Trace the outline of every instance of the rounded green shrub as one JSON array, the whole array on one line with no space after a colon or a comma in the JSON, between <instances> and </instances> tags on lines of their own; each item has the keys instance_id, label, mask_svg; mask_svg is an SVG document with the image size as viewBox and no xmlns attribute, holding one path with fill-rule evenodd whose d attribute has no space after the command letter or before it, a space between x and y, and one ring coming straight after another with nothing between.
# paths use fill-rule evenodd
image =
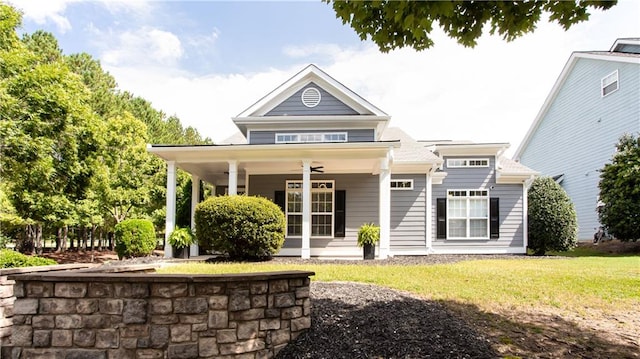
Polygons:
<instances>
[{"instance_id":1,"label":"rounded green shrub","mask_svg":"<svg viewBox=\"0 0 640 359\"><path fill-rule=\"evenodd\" d=\"M286 224L284 215L278 206L266 198L240 195L241 196L230 196L212 197L196 206L195 219L196 237L200 245L226 255L233 259L262 260L269 258L280 250L284 242Z\"/></svg>"},{"instance_id":2,"label":"rounded green shrub","mask_svg":"<svg viewBox=\"0 0 640 359\"><path fill-rule=\"evenodd\" d=\"M175 248L184 248L188 247L192 244L195 243L195 239L190 228L188 227L176 227L171 233L168 239L170 245Z\"/></svg>"},{"instance_id":3,"label":"rounded green shrub","mask_svg":"<svg viewBox=\"0 0 640 359\"><path fill-rule=\"evenodd\" d=\"M2 249L0 252L0 268L11 268L26 267L37 266L54 265L58 263L55 260L36 256L28 256L13 250L7 249Z\"/></svg>"},{"instance_id":4,"label":"rounded green shrub","mask_svg":"<svg viewBox=\"0 0 640 359\"><path fill-rule=\"evenodd\" d=\"M141 219L129 219L118 223L115 227L115 249L120 259L124 258L141 257L151 255L156 246L155 230L152 221Z\"/></svg>"},{"instance_id":5,"label":"rounded green shrub","mask_svg":"<svg viewBox=\"0 0 640 359\"><path fill-rule=\"evenodd\" d=\"M564 189L550 177L540 177L535 179L528 192L528 248L534 251L534 255L543 255L548 251L565 251L574 248L577 244L577 216L573 204Z\"/></svg>"}]
</instances>

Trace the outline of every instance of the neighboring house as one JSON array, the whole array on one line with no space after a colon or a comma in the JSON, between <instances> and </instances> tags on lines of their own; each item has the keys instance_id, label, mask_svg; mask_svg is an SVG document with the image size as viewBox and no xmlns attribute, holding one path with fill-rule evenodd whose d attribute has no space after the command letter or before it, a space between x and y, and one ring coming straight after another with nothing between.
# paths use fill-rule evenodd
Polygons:
<instances>
[{"instance_id":1,"label":"neighboring house","mask_svg":"<svg viewBox=\"0 0 640 359\"><path fill-rule=\"evenodd\" d=\"M191 174L194 182L202 180L215 186L217 194L239 194L258 195L271 199L282 208L287 220L286 240L279 255L300 256L358 257L363 253L357 246L357 231L362 224L372 222L381 226L381 237L377 253L379 259L394 255L425 255L433 253L526 253L526 189L536 172L502 156L509 144L502 143L418 142L399 129L387 127L391 117L313 65L310 65L233 119L240 132L223 143L215 145L183 146L151 145L148 150L168 162L167 209L167 234L173 230L175 218L175 172L178 167ZM199 198L199 186L193 186L193 199ZM197 254L198 248L194 247L191 254ZM171 256L170 247L164 255Z\"/></svg>"},{"instance_id":2,"label":"neighboring house","mask_svg":"<svg viewBox=\"0 0 640 359\"><path fill-rule=\"evenodd\" d=\"M536 169L543 175L552 176L561 184L573 201L578 216L579 240L591 239L599 224L596 209L598 202L600 171L606 163L610 162L619 138L625 133L636 134L640 131L640 38L617 40L609 51L574 52L570 57L533 123L515 154L514 158L523 164Z\"/></svg>"}]
</instances>

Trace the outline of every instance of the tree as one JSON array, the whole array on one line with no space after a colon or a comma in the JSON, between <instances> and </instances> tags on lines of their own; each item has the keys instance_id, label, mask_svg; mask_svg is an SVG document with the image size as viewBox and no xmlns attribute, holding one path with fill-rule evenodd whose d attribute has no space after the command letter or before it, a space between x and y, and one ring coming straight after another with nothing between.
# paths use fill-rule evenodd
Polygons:
<instances>
[{"instance_id":1,"label":"tree","mask_svg":"<svg viewBox=\"0 0 640 359\"><path fill-rule=\"evenodd\" d=\"M537 177L528 191L528 247L533 250L535 255L544 255L548 250L565 251L574 248L577 243L577 216L573 204L564 189L550 177Z\"/></svg>"},{"instance_id":2,"label":"tree","mask_svg":"<svg viewBox=\"0 0 640 359\"><path fill-rule=\"evenodd\" d=\"M404 47L412 47L416 50L423 50L431 47L434 43L430 36L435 24L439 25L446 34L464 46L474 47L483 32L485 24L490 24L490 34L497 33L507 41L511 41L523 35L534 31L543 13L549 13L549 21L555 21L567 31L572 25L589 19L589 8L606 10L616 5L617 1L392 1L388 0L378 1L347 1L323 0L332 5L337 17L352 27L363 41L370 37L382 52Z\"/></svg>"},{"instance_id":3,"label":"tree","mask_svg":"<svg viewBox=\"0 0 640 359\"><path fill-rule=\"evenodd\" d=\"M600 201L604 204L599 211L600 222L608 229L609 233L622 241L637 241L640 237L640 135L636 136L625 134L620 139L616 146L617 150L610 163L606 164L602 170L599 184L600 194Z\"/></svg>"}]
</instances>

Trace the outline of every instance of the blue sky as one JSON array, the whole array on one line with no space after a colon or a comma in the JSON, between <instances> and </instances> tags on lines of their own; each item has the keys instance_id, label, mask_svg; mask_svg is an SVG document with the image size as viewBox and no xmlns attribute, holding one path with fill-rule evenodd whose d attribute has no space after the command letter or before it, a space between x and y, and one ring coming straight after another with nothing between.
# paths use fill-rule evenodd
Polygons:
<instances>
[{"instance_id":1,"label":"blue sky","mask_svg":"<svg viewBox=\"0 0 640 359\"><path fill-rule=\"evenodd\" d=\"M332 76L392 116L392 125L402 127L418 139L466 139L475 141L510 142L514 151L539 110L572 51L608 50L617 37L640 37L640 1L621 0L617 6L607 12L593 11L590 21L576 25L566 32L557 25L541 21L536 32L508 44L495 36L483 36L475 49L464 48L448 38L439 30L434 31L435 48L420 52L404 49L381 54L371 42L362 42L351 28L342 24L328 4L318 1L293 2L137 1L10 0L12 4L24 11L23 31L28 32L43 29L55 35L65 53L87 52L100 60L104 68L115 77L120 87L152 101L153 105L169 114L176 114L185 124L194 126L203 134L219 141L233 134L236 130L230 119L310 63L315 63Z\"/></svg>"}]
</instances>

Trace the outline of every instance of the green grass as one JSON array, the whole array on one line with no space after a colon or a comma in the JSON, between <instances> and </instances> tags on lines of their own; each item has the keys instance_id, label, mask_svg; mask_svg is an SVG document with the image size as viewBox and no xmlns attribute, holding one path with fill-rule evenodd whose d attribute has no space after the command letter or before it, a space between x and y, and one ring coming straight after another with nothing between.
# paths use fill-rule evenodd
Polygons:
<instances>
[{"instance_id":1,"label":"green grass","mask_svg":"<svg viewBox=\"0 0 640 359\"><path fill-rule=\"evenodd\" d=\"M640 303L640 257L585 257L571 259L489 260L467 261L454 264L409 266L377 266L346 264L290 265L267 263L217 264L194 263L174 265L159 269L160 273L213 274L291 270L309 270L317 273L312 280L325 281L350 281L374 284L407 291L435 300L450 300L477 305L481 308L489 310L496 307L519 308L546 306L574 312L585 312L592 308L608 312L619 310L636 310Z\"/></svg>"}]
</instances>

